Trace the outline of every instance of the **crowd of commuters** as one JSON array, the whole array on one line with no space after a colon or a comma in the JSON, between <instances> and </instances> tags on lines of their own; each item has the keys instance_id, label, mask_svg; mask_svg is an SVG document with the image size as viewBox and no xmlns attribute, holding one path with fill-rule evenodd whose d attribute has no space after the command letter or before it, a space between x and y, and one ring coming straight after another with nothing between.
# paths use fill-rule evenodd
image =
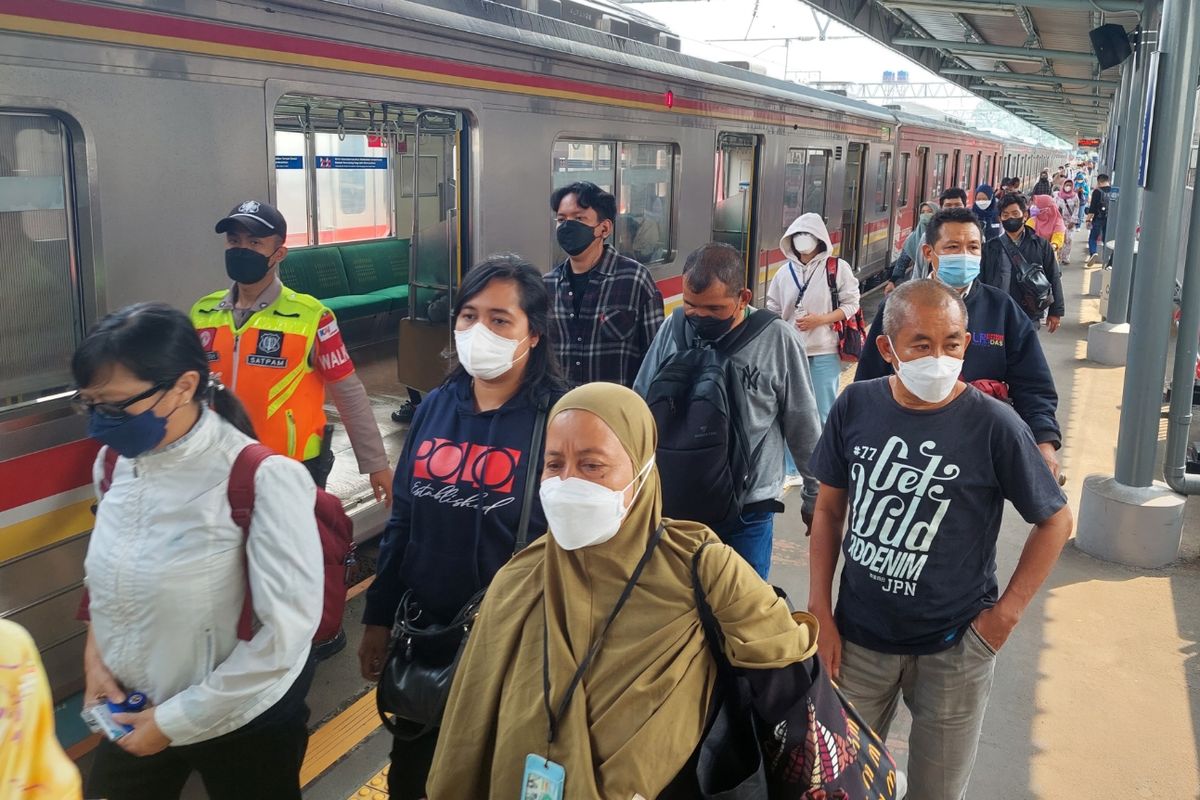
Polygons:
<instances>
[{"instance_id":1,"label":"crowd of commuters","mask_svg":"<svg viewBox=\"0 0 1200 800\"><path fill-rule=\"evenodd\" d=\"M104 445L95 463L96 520L87 555L85 703L121 702L134 690L150 698L147 708L113 716L129 733L100 743L84 788L89 798L177 797L195 772L212 798L299 798L314 666L344 646L345 634L316 642L324 569L317 503L333 462L323 400L331 395L376 497L391 507L363 617L360 669L368 681L381 679L398 612L443 627L486 589L485 600L458 666L441 726L393 740L388 788L393 799L499 797L522 783L527 754L553 759L570 777L569 797L695 797L694 761L709 718L718 664L695 609L697 580L724 633L724 658L742 671L777 671L817 655L867 721L884 738L902 694L914 717L907 768L910 797L956 800L966 793L999 651L1051 569L1073 525L1059 484L1057 395L1038 335L1057 331L1065 314L1061 271L1083 213L1100 241L1107 216L1107 176L1085 200L1086 176L1045 170L1027 200L1015 177L920 203L864 342L853 382L841 395L841 332L859 312L860 284L817 213L792 219L779 242L785 259L756 310L742 253L725 244L704 244L685 260L681 306L671 315L642 258L655 247L648 237L627 256L615 250L616 199L590 182L562 186L549 199L564 260L546 274L517 254L493 255L466 272L453 304L454 357L446 382L419 400L394 472L332 311L279 282L287 222L269 203L246 200L218 222L230 286L199 300L188 315L160 304L141 303L107 315L85 338L71 363L89 434ZM725 517L700 523L662 509L687 507L650 403L662 382L688 364L706 365L695 385L716 381L745 453ZM79 778L50 737L39 667L20 631L0 626L0 657L36 677L21 683L28 727L17 759L0 758L0 789L38 784L47 798L79 797ZM799 474L801 514L811 533L810 618L794 617L769 584L775 522L788 473ZM1001 593L995 573L996 541L1005 500L1033 526L1016 572ZM255 472L247 519L233 513L238 456L257 439L276 452ZM832 604L833 577L843 557L839 603Z\"/></svg>"}]
</instances>

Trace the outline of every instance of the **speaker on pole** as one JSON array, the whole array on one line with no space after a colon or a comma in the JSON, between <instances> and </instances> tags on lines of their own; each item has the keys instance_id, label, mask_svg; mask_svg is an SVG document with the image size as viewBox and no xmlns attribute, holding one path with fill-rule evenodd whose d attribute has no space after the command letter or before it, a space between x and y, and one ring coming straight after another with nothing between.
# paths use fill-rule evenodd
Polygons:
<instances>
[{"instance_id":1,"label":"speaker on pole","mask_svg":"<svg viewBox=\"0 0 1200 800\"><path fill-rule=\"evenodd\" d=\"M1121 24L1109 23L1096 28L1089 32L1089 37L1094 51L1102 70L1111 68L1120 64L1132 55L1132 50L1128 34Z\"/></svg>"}]
</instances>

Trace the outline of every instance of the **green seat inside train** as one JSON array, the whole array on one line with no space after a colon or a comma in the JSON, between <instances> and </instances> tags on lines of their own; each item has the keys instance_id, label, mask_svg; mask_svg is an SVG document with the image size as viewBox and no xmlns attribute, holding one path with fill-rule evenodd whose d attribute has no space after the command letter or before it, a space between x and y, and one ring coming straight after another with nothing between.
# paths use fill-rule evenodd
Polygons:
<instances>
[{"instance_id":1,"label":"green seat inside train","mask_svg":"<svg viewBox=\"0 0 1200 800\"><path fill-rule=\"evenodd\" d=\"M319 298L343 321L395 312L407 313L408 300L409 240L388 239L367 242L299 248L290 251L280 266L280 278L287 287Z\"/></svg>"}]
</instances>

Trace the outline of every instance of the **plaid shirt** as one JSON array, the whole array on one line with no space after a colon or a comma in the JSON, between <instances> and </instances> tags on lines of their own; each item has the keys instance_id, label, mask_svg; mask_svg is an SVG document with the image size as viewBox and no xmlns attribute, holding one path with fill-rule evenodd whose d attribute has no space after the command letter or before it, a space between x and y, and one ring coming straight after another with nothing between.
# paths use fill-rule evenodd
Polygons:
<instances>
[{"instance_id":1,"label":"plaid shirt","mask_svg":"<svg viewBox=\"0 0 1200 800\"><path fill-rule=\"evenodd\" d=\"M600 380L631 387L647 351L664 319L662 295L646 267L634 260L622 256L610 245L606 245L599 261L590 271L579 316L575 315L572 289L567 275L570 265L568 259L544 276L551 299L552 342L569 381L575 386Z\"/></svg>"}]
</instances>

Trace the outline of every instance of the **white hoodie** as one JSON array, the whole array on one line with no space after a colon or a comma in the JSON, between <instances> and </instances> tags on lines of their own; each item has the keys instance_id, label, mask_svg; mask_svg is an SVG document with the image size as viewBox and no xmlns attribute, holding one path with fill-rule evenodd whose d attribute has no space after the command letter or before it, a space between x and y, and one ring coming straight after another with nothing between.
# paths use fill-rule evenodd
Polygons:
<instances>
[{"instance_id":1,"label":"white hoodie","mask_svg":"<svg viewBox=\"0 0 1200 800\"><path fill-rule=\"evenodd\" d=\"M826 274L826 260L832 252L832 245L828 231L822 219L817 213L802 214L793 222L780 240L780 248L789 260L775 275L768 289L766 303L768 310L778 314L786 321L795 323L801 286L806 287L800 304L809 315L829 314L834 308ZM859 284L850 265L845 260L838 258L837 284L840 306L848 319L858 311L860 296ZM837 354L837 336L831 324L807 331L799 331L808 356ZM799 233L808 233L824 244L824 251L820 247L806 265L793 245L793 237Z\"/></svg>"}]
</instances>

